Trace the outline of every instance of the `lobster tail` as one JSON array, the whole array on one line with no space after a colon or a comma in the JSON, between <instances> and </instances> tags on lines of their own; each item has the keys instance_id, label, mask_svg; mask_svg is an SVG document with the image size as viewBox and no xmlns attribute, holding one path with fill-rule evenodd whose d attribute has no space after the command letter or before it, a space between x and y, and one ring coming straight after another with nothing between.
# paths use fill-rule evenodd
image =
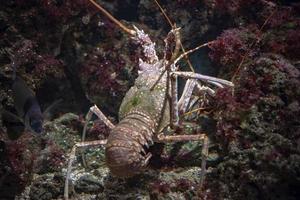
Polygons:
<instances>
[{"instance_id":1,"label":"lobster tail","mask_svg":"<svg viewBox=\"0 0 300 200\"><path fill-rule=\"evenodd\" d=\"M150 159L151 155L148 151L148 147L153 144L152 140L154 131L154 124L150 119L150 118L140 113L132 113L125 117L111 132L109 136L105 152L106 156L106 161L108 166L113 174L119 177L130 177L135 175L143 171L146 167Z\"/></svg>"}]
</instances>

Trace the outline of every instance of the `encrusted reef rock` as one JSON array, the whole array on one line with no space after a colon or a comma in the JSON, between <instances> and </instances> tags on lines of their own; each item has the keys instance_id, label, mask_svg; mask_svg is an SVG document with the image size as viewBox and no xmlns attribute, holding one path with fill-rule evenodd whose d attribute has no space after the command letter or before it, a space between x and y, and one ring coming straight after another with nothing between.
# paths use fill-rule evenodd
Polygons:
<instances>
[{"instance_id":1,"label":"encrusted reef rock","mask_svg":"<svg viewBox=\"0 0 300 200\"><path fill-rule=\"evenodd\" d=\"M222 149L224 157L222 161L215 167L207 180L208 187L214 190L209 194L218 199L296 199L299 197L300 174L300 151L299 146L300 136L299 121L300 111L299 107L300 91L300 74L299 70L286 59L281 56L273 54L267 54L260 57L244 67L241 71L239 79L236 82L235 97L228 96L224 93L220 94L227 102L225 108L219 116L218 129L218 135L219 141L223 144Z\"/></svg>"},{"instance_id":2,"label":"encrusted reef rock","mask_svg":"<svg viewBox=\"0 0 300 200\"><path fill-rule=\"evenodd\" d=\"M51 197L44 197L41 199L50 199L62 194L64 180L62 170L66 163L67 153L74 143L76 137L77 129L72 126L71 122L77 121L80 125L80 122L77 115L67 114L53 121L45 123L45 129L46 135L39 137L33 135L28 132L24 132L17 140L10 140L6 137L6 133L2 133L1 138L1 163L0 167L1 171L1 177L5 177L1 181L1 188L0 190L1 198L12 199L23 191L25 195L24 199L34 199L28 196L30 195L43 196L43 195ZM38 188L44 189L44 192L38 190ZM24 188L30 185L30 189ZM66 121L69 123L66 127Z\"/></svg>"},{"instance_id":3,"label":"encrusted reef rock","mask_svg":"<svg viewBox=\"0 0 300 200\"><path fill-rule=\"evenodd\" d=\"M72 183L69 188L71 198L82 199L191 199L196 197L199 185L201 168L199 167L201 160L199 144L196 142L192 143L188 143L182 148L182 152L175 158L168 163L167 156L172 149L172 146L165 147L164 155L158 162L159 167L155 166L152 167L144 173L130 179L125 180L116 178L111 175L105 163L104 152L104 147L99 147L89 148L85 150L78 150L76 155L76 160L73 165L71 176ZM21 200L26 199L39 200L62 199L63 195L67 164L68 155L74 143L80 140L82 125L81 118L72 113L68 113L56 119L45 124L46 134L44 145L39 144L33 148L39 147L40 151L39 155L33 160L34 164L34 169L30 173L31 178L22 194L18 195L16 199ZM91 127L89 134L100 134L97 136L91 135L87 138L103 138L99 130L105 131L105 129L100 129L94 126L100 126L97 122ZM187 165L183 168L181 164L187 159L188 154L191 150L198 151L194 156L194 164ZM81 161L81 152L85 154L88 166L84 167ZM155 144L153 148L160 148L155 146Z\"/></svg>"}]
</instances>

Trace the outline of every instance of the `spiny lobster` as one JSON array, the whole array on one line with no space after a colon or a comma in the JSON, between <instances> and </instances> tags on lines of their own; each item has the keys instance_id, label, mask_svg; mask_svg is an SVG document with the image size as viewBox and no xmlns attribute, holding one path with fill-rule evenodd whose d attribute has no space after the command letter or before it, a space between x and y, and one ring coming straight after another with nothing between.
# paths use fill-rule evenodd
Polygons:
<instances>
[{"instance_id":1,"label":"spiny lobster","mask_svg":"<svg viewBox=\"0 0 300 200\"><path fill-rule=\"evenodd\" d=\"M179 71L177 63L186 55L206 45L202 45L184 53L177 57L181 44L179 32L179 28L173 27L165 40L166 49L163 58L159 59L156 53L155 44L144 31L134 26L134 29L128 29L93 0L88 0L92 3L107 16L124 30L132 36L132 39L142 46L145 59L139 59L139 74L134 84L126 94L121 104L119 111L120 122L114 126L107 117L100 111L96 105L92 106L86 116L86 122L83 132L82 141L75 144L71 151L68 165L64 196L68 200L68 188L72 164L75 159L75 155L77 147L85 147L101 145L106 145L105 151L106 163L113 175L124 178L133 176L141 172L147 168L151 155L148 151L150 146L155 142L169 142L199 140L203 140L202 154L203 156L201 168L201 184L203 181L206 168L206 158L208 154L208 139L205 134L185 135L166 135L163 130L170 129L174 130L182 125L183 117L182 113L184 113L192 107L195 101L191 102L192 93L195 91L205 94L214 95L215 91L211 88L203 85L198 81L206 82L217 87L233 87L233 83L229 81L192 72L185 72ZM107 140L100 140L84 142L88 121L90 121L93 114L97 115L111 130ZM187 80L181 97L178 100L177 83L177 77L181 77ZM175 43L174 52L170 52L172 43Z\"/></svg>"}]
</instances>

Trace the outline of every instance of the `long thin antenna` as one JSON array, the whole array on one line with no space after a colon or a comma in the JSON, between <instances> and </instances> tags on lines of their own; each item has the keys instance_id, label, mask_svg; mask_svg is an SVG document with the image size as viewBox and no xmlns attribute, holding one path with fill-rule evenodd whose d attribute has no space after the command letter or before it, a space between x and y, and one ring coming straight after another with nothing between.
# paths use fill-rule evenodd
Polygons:
<instances>
[{"instance_id":1,"label":"long thin antenna","mask_svg":"<svg viewBox=\"0 0 300 200\"><path fill-rule=\"evenodd\" d=\"M133 30L128 28L121 23L120 21L115 18L107 11L97 3L93 0L88 0L98 9L111 20L123 30L129 34L133 36L137 35L136 34L136 31Z\"/></svg>"},{"instance_id":2,"label":"long thin antenna","mask_svg":"<svg viewBox=\"0 0 300 200\"><path fill-rule=\"evenodd\" d=\"M207 46L215 41L211 41L206 43L205 43L196 47L193 49L187 51L182 54L175 60L173 64L175 65L177 62L187 55L203 47Z\"/></svg>"},{"instance_id":3,"label":"long thin antenna","mask_svg":"<svg viewBox=\"0 0 300 200\"><path fill-rule=\"evenodd\" d=\"M168 22L170 24L171 28L175 30L176 29L176 25L174 25L164 10L158 2L157 0L154 0L157 5ZM185 54L185 58L189 66L191 71L194 72L195 72L195 71L190 61L188 56L186 55L188 54ZM182 49L183 53L185 53L185 50L181 42L181 40L179 40L179 44L181 49Z\"/></svg>"},{"instance_id":4,"label":"long thin antenna","mask_svg":"<svg viewBox=\"0 0 300 200\"><path fill-rule=\"evenodd\" d=\"M235 79L242 66L243 65L245 60L249 54L252 47L257 44L262 40L259 39L254 40L251 44L250 43L249 49L244 55L242 58L242 59L236 70L233 75L231 79L231 80L233 83ZM277 10L276 8L268 17L264 22L262 26L260 27L259 31L262 31L268 22Z\"/></svg>"},{"instance_id":5,"label":"long thin antenna","mask_svg":"<svg viewBox=\"0 0 300 200\"><path fill-rule=\"evenodd\" d=\"M161 6L158 2L157 0L154 0L157 5L166 19L173 29L173 24L170 19L165 12Z\"/></svg>"}]
</instances>

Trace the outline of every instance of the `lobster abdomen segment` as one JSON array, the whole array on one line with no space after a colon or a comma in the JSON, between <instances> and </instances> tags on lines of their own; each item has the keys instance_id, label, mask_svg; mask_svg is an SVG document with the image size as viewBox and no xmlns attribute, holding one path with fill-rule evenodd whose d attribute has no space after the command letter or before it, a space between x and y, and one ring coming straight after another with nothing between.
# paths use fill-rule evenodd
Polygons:
<instances>
[{"instance_id":1,"label":"lobster abdomen segment","mask_svg":"<svg viewBox=\"0 0 300 200\"><path fill-rule=\"evenodd\" d=\"M143 171L146 167L148 163L150 156L147 152L149 146L153 144L153 140L154 130L155 123L151 119L145 115L141 113L131 113L118 124L111 132L109 136L105 152L106 156L106 162L112 173L113 174L119 177L129 177L139 173Z\"/></svg>"}]
</instances>

